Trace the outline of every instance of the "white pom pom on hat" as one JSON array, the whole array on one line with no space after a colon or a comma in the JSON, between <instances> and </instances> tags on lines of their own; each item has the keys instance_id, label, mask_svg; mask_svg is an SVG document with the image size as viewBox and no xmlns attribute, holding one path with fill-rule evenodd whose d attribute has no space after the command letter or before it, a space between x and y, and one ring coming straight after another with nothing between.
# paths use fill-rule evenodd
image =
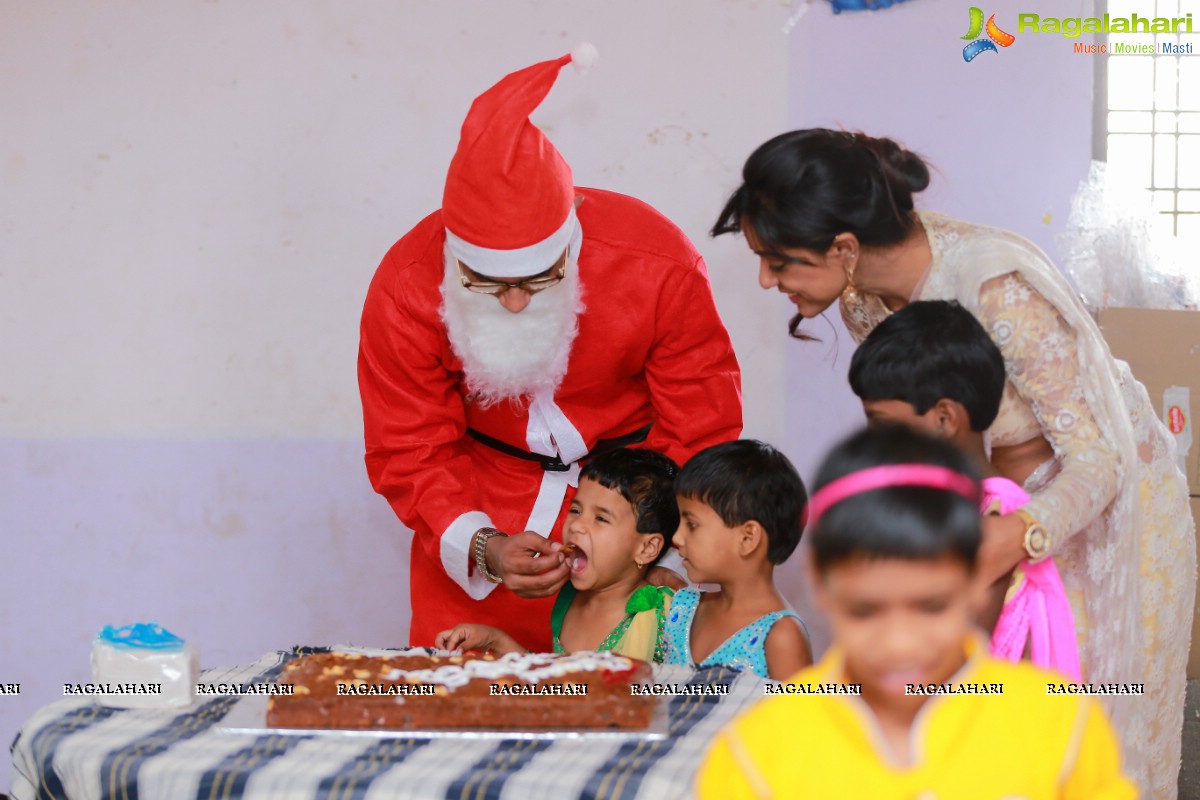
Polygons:
<instances>
[{"instance_id":1,"label":"white pom pom on hat","mask_svg":"<svg viewBox=\"0 0 1200 800\"><path fill-rule=\"evenodd\" d=\"M590 42L583 41L576 45L572 50L570 54L572 61L572 65L578 74L585 74L598 60L599 56L597 48Z\"/></svg>"}]
</instances>

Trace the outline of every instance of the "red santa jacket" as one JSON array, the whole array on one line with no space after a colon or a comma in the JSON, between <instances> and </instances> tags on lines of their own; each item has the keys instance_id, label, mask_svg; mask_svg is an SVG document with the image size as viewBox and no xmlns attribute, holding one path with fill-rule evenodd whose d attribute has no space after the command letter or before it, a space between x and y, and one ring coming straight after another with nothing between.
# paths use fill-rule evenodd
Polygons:
<instances>
[{"instance_id":1,"label":"red santa jacket","mask_svg":"<svg viewBox=\"0 0 1200 800\"><path fill-rule=\"evenodd\" d=\"M453 352L440 317L444 230L439 211L423 220L388 252L370 284L362 319L358 373L364 416L367 471L372 484L414 534L411 557L412 644L430 644L438 631L464 621L500 626L532 649L550 649L550 599L527 600L486 582L471 569L470 546L474 531L489 525L511 534L531 529L557 540L578 473L577 464L568 472L545 472L538 464L506 455L466 436L467 426L521 450L557 454L570 465L601 440L615 438L652 424L645 446L662 452L681 464L705 446L736 438L742 427L739 369L726 331L716 311L703 260L684 234L656 211L636 199L606 191L577 188L582 243L577 260L585 305L564 378L551 399L481 408L467 397L461 362Z\"/></svg>"}]
</instances>

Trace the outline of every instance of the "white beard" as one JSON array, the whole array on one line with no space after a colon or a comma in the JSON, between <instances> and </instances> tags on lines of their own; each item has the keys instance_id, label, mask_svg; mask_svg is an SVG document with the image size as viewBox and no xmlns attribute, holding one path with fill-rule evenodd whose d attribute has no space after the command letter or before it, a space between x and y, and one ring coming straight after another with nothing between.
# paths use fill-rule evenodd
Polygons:
<instances>
[{"instance_id":1,"label":"white beard","mask_svg":"<svg viewBox=\"0 0 1200 800\"><path fill-rule=\"evenodd\" d=\"M453 351L462 361L469 395L484 408L505 401L517 402L544 393L553 394L566 374L572 343L578 332L578 317L584 308L576 263L568 263L566 276L559 284L533 295L527 307L518 313L508 312L496 297L472 292L461 285L454 258L447 249L444 256L443 302L441 313Z\"/></svg>"}]
</instances>

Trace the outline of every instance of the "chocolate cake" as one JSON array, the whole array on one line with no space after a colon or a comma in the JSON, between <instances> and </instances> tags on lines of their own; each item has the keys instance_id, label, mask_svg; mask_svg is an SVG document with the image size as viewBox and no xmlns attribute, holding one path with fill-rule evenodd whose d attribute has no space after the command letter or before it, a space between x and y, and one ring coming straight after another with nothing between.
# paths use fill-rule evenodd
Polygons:
<instances>
[{"instance_id":1,"label":"chocolate cake","mask_svg":"<svg viewBox=\"0 0 1200 800\"><path fill-rule=\"evenodd\" d=\"M556 729L640 729L648 726L655 707L655 697L633 696L631 686L653 681L649 663L605 652L568 654L448 655L405 654L383 657L338 653L323 653L299 657L284 668L277 682L293 686L291 695L272 695L268 701L267 725L283 728L426 730L451 729L547 730Z\"/></svg>"}]
</instances>

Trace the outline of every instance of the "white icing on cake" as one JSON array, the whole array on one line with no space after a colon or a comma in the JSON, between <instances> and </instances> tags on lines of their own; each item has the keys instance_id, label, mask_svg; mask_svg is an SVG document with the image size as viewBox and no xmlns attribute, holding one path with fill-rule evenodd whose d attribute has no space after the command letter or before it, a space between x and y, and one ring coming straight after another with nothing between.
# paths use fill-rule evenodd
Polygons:
<instances>
[{"instance_id":1,"label":"white icing on cake","mask_svg":"<svg viewBox=\"0 0 1200 800\"><path fill-rule=\"evenodd\" d=\"M410 670L393 669L381 676L383 680L438 684L454 689L467 685L474 678L492 680L515 678L528 683L533 683L587 671L626 671L632 669L633 663L630 659L606 652L581 652L564 655L533 653L520 654L510 653L493 660L477 659L458 664L447 664L432 669Z\"/></svg>"}]
</instances>

